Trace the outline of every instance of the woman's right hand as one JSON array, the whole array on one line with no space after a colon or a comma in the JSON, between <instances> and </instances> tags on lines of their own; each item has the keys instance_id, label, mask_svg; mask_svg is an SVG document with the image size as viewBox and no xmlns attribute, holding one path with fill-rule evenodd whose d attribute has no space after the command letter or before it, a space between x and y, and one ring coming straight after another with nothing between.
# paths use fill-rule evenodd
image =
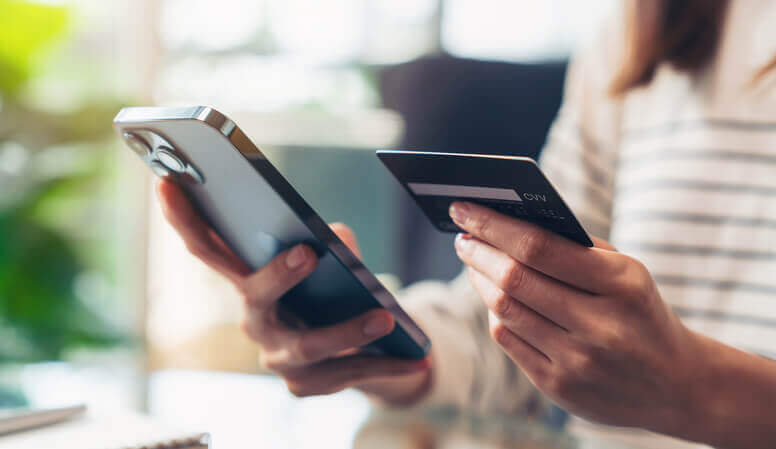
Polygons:
<instances>
[{"instance_id":1,"label":"woman's right hand","mask_svg":"<svg viewBox=\"0 0 776 449\"><path fill-rule=\"evenodd\" d=\"M428 388L430 377L429 359L413 361L361 354L359 348L391 332L395 324L392 315L384 309L376 309L345 322L328 327L308 329L290 328L279 317L279 298L312 272L316 268L317 258L312 249L301 244L280 254L267 265L253 273L226 246L216 234L197 214L180 188L171 182L163 180L156 186L165 217L181 236L190 252L231 281L244 299L245 316L242 326L245 333L259 345L262 366L282 376L291 392L298 397L333 393L349 387L357 387L389 403L398 404L412 403L423 395ZM358 256L359 252L352 231L343 225L333 225L332 229Z\"/></svg>"}]
</instances>

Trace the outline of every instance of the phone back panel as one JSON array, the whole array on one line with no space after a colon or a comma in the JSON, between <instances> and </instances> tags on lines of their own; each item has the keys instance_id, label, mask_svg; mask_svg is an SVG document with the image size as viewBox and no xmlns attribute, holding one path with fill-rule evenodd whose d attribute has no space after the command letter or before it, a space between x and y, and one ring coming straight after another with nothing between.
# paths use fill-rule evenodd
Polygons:
<instances>
[{"instance_id":1,"label":"phone back panel","mask_svg":"<svg viewBox=\"0 0 776 449\"><path fill-rule=\"evenodd\" d=\"M234 252L252 269L260 269L279 253L299 243L307 243L319 256L318 266L312 274L281 298L281 304L309 326L316 327L336 324L378 307L386 308L394 315L397 325L393 332L370 345L367 349L387 355L417 359L424 357L430 346L429 340L401 308L393 297L322 220L233 122L213 109L205 107L187 108L127 108L121 111L113 123L120 135L129 132L146 140L159 140L149 146L172 146L176 156L195 171L199 177L173 175L169 177L181 187L201 214ZM145 160L152 163L160 157L152 152Z\"/></svg>"}]
</instances>

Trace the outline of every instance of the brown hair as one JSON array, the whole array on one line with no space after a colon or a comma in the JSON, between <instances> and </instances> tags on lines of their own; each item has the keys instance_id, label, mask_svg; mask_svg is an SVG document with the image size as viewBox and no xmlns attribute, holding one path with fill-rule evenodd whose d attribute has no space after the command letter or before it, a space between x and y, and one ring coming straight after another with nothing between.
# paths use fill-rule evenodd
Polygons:
<instances>
[{"instance_id":1,"label":"brown hair","mask_svg":"<svg viewBox=\"0 0 776 449\"><path fill-rule=\"evenodd\" d=\"M761 79L767 74L773 70L776 70L776 55L772 60L757 72L753 80L755 83Z\"/></svg>"},{"instance_id":2,"label":"brown hair","mask_svg":"<svg viewBox=\"0 0 776 449\"><path fill-rule=\"evenodd\" d=\"M678 70L694 74L698 73L712 61L717 51L724 26L729 0L630 0L627 11L626 48L623 62L610 87L612 95L620 95L631 89L649 84L652 79L659 64L668 63ZM775 60L769 66L776 64Z\"/></svg>"}]
</instances>

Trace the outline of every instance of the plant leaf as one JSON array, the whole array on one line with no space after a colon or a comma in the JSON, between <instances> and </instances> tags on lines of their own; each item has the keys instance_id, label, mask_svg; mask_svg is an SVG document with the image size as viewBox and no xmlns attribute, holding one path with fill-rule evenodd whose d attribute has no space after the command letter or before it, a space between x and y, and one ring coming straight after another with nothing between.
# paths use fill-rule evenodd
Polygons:
<instances>
[{"instance_id":1,"label":"plant leaf","mask_svg":"<svg viewBox=\"0 0 776 449\"><path fill-rule=\"evenodd\" d=\"M12 95L27 81L38 58L46 48L62 35L66 28L68 18L67 11L64 7L43 4L20 0L0 0L0 68L0 92Z\"/></svg>"}]
</instances>

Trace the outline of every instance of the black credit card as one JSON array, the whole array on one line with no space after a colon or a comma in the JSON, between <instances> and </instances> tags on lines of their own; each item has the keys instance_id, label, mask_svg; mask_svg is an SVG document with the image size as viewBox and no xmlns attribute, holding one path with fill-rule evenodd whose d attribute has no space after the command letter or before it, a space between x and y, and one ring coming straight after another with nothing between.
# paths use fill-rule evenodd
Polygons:
<instances>
[{"instance_id":1,"label":"black credit card","mask_svg":"<svg viewBox=\"0 0 776 449\"><path fill-rule=\"evenodd\" d=\"M486 206L506 215L533 223L588 247L594 246L592 240L533 159L526 157L390 150L379 150L376 155L407 190L437 229L446 232L463 232L449 217L449 205L455 201L466 201Z\"/></svg>"}]
</instances>

